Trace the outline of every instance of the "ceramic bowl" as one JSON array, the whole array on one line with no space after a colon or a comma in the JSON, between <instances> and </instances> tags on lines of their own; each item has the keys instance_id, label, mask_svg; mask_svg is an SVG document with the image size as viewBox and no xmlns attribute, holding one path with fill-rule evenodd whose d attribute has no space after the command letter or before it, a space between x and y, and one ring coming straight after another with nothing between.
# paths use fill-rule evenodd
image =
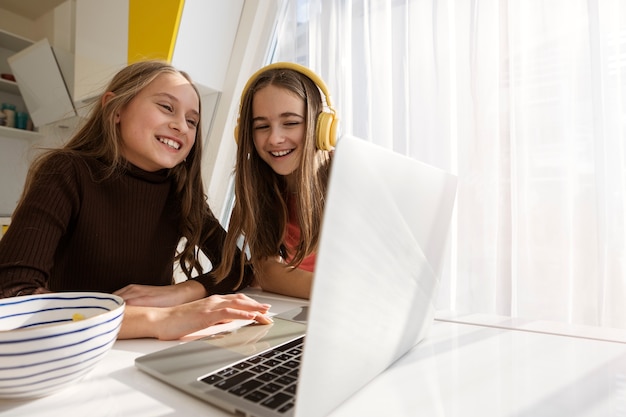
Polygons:
<instances>
[{"instance_id":1,"label":"ceramic bowl","mask_svg":"<svg viewBox=\"0 0 626 417\"><path fill-rule=\"evenodd\" d=\"M69 292L44 294L0 299L0 398L23 398L45 396L81 379L107 354L116 340L122 321L125 305L123 299L115 295L90 292Z\"/></svg>"}]
</instances>

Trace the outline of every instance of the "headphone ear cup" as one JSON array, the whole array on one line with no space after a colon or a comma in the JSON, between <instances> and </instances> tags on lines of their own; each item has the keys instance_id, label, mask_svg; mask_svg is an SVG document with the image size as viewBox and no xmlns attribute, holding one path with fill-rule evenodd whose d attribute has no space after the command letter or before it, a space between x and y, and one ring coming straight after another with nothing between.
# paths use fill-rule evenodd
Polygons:
<instances>
[{"instance_id":1,"label":"headphone ear cup","mask_svg":"<svg viewBox=\"0 0 626 417\"><path fill-rule=\"evenodd\" d=\"M238 143L239 135L239 131L240 117L238 117L234 128L234 138L237 145Z\"/></svg>"},{"instance_id":2,"label":"headphone ear cup","mask_svg":"<svg viewBox=\"0 0 626 417\"><path fill-rule=\"evenodd\" d=\"M317 133L316 144L318 149L328 151L332 150L334 148L336 141L337 121L332 113L327 112L323 112L318 115L316 129Z\"/></svg>"}]
</instances>

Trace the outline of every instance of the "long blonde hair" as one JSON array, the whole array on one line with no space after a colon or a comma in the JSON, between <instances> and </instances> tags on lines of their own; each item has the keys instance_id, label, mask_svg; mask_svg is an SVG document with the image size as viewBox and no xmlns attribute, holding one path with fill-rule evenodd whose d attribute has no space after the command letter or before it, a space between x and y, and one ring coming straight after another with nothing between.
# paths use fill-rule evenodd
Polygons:
<instances>
[{"instance_id":1,"label":"long blonde hair","mask_svg":"<svg viewBox=\"0 0 626 417\"><path fill-rule=\"evenodd\" d=\"M200 94L188 74L163 61L155 60L136 62L124 68L115 75L104 91L114 93L107 101L97 100L87 119L77 133L61 148L49 150L34 161L28 176L24 193L28 191L33 179L44 162L53 155L60 153L72 154L99 159L109 165L107 171L98 174L98 181L120 174L125 171L128 163L122 155L121 150L123 142L118 125L115 121L115 115L141 91L163 73L179 74L186 78L194 89L200 102ZM169 175L174 178L176 193L180 200L180 233L185 239L184 247L176 257L187 277L191 277L193 270L203 271L195 249L208 235L213 233L215 228L204 230L207 224L220 224L216 221L212 223L208 220L216 219L207 204L201 174L202 137L201 130L201 121L198 120L195 142L184 162L170 169Z\"/></svg>"},{"instance_id":2,"label":"long blonde hair","mask_svg":"<svg viewBox=\"0 0 626 417\"><path fill-rule=\"evenodd\" d=\"M243 246L249 250L255 275L259 273L259 262L268 257L279 255L283 250L288 213L285 178L274 172L270 166L259 157L253 142L252 102L256 92L270 85L285 89L295 94L304 101L306 130L302 160L295 172L297 189L295 196L297 211L297 220L300 230L300 239L289 265L297 267L304 258L317 250L330 166L330 152L316 148L316 121L324 105L318 86L308 77L296 70L285 68L274 69L260 72L242 95L237 133L237 150L235 172L235 201L228 228L228 233L224 247L222 265L214 272L218 280L227 276L239 239L243 236ZM243 250L239 255L242 267L247 262L246 255Z\"/></svg>"}]
</instances>

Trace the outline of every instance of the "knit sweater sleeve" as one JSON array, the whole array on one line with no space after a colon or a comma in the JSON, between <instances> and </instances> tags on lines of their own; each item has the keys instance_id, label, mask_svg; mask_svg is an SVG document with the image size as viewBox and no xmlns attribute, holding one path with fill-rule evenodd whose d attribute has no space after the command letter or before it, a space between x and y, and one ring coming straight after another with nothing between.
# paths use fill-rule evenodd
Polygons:
<instances>
[{"instance_id":1,"label":"knit sweater sleeve","mask_svg":"<svg viewBox=\"0 0 626 417\"><path fill-rule=\"evenodd\" d=\"M44 162L33 179L31 187L27 190L12 217L12 222L6 233L0 241L0 296L4 297L48 291L48 278L54 262L54 254L60 240L65 233L72 217L78 210L80 204L79 189L75 167L68 156L54 155Z\"/></svg>"}]
</instances>

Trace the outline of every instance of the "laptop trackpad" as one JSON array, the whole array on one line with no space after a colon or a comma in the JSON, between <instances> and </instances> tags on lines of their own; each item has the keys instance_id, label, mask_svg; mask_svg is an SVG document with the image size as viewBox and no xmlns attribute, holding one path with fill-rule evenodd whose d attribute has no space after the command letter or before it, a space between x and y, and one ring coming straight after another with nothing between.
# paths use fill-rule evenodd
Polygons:
<instances>
[{"instance_id":1,"label":"laptop trackpad","mask_svg":"<svg viewBox=\"0 0 626 417\"><path fill-rule=\"evenodd\" d=\"M302 306L284 312L279 314L274 317L279 318L287 320L294 321L301 323L306 324L308 319L308 312L309 306Z\"/></svg>"},{"instance_id":2,"label":"laptop trackpad","mask_svg":"<svg viewBox=\"0 0 626 417\"><path fill-rule=\"evenodd\" d=\"M269 325L262 325L254 323L237 329L222 332L136 358L136 366L149 373L174 385L188 383L240 360L301 336L305 333L306 326L298 322L274 317L274 323Z\"/></svg>"}]
</instances>

